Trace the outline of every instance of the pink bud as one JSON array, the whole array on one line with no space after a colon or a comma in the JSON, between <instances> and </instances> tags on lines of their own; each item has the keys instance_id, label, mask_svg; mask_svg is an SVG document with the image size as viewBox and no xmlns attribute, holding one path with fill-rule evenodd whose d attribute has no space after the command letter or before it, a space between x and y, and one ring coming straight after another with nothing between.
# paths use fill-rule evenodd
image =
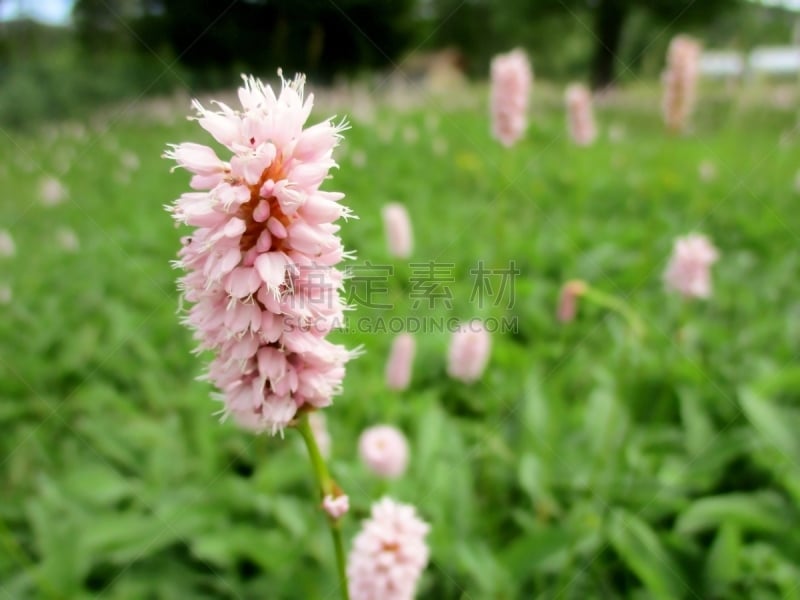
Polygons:
<instances>
[{"instance_id":1,"label":"pink bud","mask_svg":"<svg viewBox=\"0 0 800 600\"><path fill-rule=\"evenodd\" d=\"M397 203L389 203L383 207L382 214L389 253L393 256L401 258L406 258L412 253L413 237L409 215L404 205Z\"/></svg>"},{"instance_id":2,"label":"pink bud","mask_svg":"<svg viewBox=\"0 0 800 600\"><path fill-rule=\"evenodd\" d=\"M478 380L487 366L490 355L491 339L480 320L475 319L463 325L453 333L449 350L447 371L450 376L465 383L471 383Z\"/></svg>"},{"instance_id":3,"label":"pink bud","mask_svg":"<svg viewBox=\"0 0 800 600\"><path fill-rule=\"evenodd\" d=\"M401 391L406 389L409 385L411 378L415 349L415 340L409 333L404 333L399 335L394 339L386 367L386 382L389 389Z\"/></svg>"},{"instance_id":4,"label":"pink bud","mask_svg":"<svg viewBox=\"0 0 800 600\"><path fill-rule=\"evenodd\" d=\"M360 435L358 447L361 459L372 472L381 477L388 478L396 478L402 475L406 470L409 457L409 447L404 435L398 428L388 425L378 425L367 429Z\"/></svg>"},{"instance_id":5,"label":"pink bud","mask_svg":"<svg viewBox=\"0 0 800 600\"><path fill-rule=\"evenodd\" d=\"M322 506L325 511L331 518L336 519L340 518L349 511L349 500L348 496L343 494L335 497L328 495L323 498Z\"/></svg>"},{"instance_id":6,"label":"pink bud","mask_svg":"<svg viewBox=\"0 0 800 600\"><path fill-rule=\"evenodd\" d=\"M685 129L694 106L701 48L697 41L687 35L678 35L672 39L668 49L666 69L662 76L664 87L663 108L664 118L668 129L674 132L679 132Z\"/></svg>"},{"instance_id":7,"label":"pink bud","mask_svg":"<svg viewBox=\"0 0 800 600\"><path fill-rule=\"evenodd\" d=\"M577 313L577 300L579 296L583 294L586 288L586 284L582 281L574 280L566 283L562 288L559 300L557 315L558 320L563 323L567 323L573 321Z\"/></svg>"},{"instance_id":8,"label":"pink bud","mask_svg":"<svg viewBox=\"0 0 800 600\"><path fill-rule=\"evenodd\" d=\"M591 145L595 139L597 132L592 107L592 100L590 91L584 86L580 84L571 84L567 89L565 95L569 130L571 137L576 145L583 146Z\"/></svg>"}]
</instances>

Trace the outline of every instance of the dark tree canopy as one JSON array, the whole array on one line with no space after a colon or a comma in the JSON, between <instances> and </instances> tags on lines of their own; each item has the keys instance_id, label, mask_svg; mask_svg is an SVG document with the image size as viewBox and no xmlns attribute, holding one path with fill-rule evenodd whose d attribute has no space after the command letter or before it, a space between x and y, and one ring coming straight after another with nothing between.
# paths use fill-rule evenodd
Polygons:
<instances>
[{"instance_id":1,"label":"dark tree canopy","mask_svg":"<svg viewBox=\"0 0 800 600\"><path fill-rule=\"evenodd\" d=\"M654 37L664 31L701 24L722 13L735 10L741 5L741 0L468 0L465 4L458 0L432 0L435 24L440 24L435 35L438 42L456 44L469 52L480 61L484 61L495 52L507 50L516 44L536 49L537 56L551 55L555 61L557 52L569 52L567 40L573 37L581 38L590 44L589 48L579 48L583 55L592 55L588 66L594 87L604 87L614 82L621 43L626 29L635 16L646 21Z\"/></svg>"},{"instance_id":2,"label":"dark tree canopy","mask_svg":"<svg viewBox=\"0 0 800 600\"><path fill-rule=\"evenodd\" d=\"M78 0L74 10L76 24L85 46L93 48L114 26L121 34L130 33L120 29L120 17L124 18L124 27L129 28L150 48L166 49L184 64L198 70L253 69L274 69L278 64L287 70L301 69L317 78L329 76L337 72L385 64L396 57L404 49L413 33L412 18L416 0L338 0L334 3L322 0L243 0L233 3L229 0Z\"/></svg>"}]
</instances>

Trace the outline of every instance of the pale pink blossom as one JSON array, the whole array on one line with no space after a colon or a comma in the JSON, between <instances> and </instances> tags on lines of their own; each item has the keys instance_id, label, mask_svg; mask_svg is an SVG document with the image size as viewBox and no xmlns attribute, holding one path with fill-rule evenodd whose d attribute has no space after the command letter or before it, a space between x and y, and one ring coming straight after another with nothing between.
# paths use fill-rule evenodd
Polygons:
<instances>
[{"instance_id":1,"label":"pale pink blossom","mask_svg":"<svg viewBox=\"0 0 800 600\"><path fill-rule=\"evenodd\" d=\"M592 106L592 96L588 88L581 84L576 83L568 86L565 93L568 127L570 135L575 144L581 146L587 146L593 143L597 135L596 126Z\"/></svg>"},{"instance_id":2,"label":"pale pink blossom","mask_svg":"<svg viewBox=\"0 0 800 600\"><path fill-rule=\"evenodd\" d=\"M714 163L708 160L703 160L698 166L698 173L700 178L702 182L709 183L717 178L717 169Z\"/></svg>"},{"instance_id":3,"label":"pale pink blossom","mask_svg":"<svg viewBox=\"0 0 800 600\"><path fill-rule=\"evenodd\" d=\"M0 257L9 257L13 256L16 252L16 247L13 239L11 235L8 231L4 230L0 230Z\"/></svg>"},{"instance_id":4,"label":"pale pink blossom","mask_svg":"<svg viewBox=\"0 0 800 600\"><path fill-rule=\"evenodd\" d=\"M461 325L453 334L449 348L447 372L453 378L466 383L471 383L480 379L489 361L491 346L491 340L490 335L480 320L476 319Z\"/></svg>"},{"instance_id":5,"label":"pale pink blossom","mask_svg":"<svg viewBox=\"0 0 800 600\"><path fill-rule=\"evenodd\" d=\"M389 203L384 206L382 210L382 214L387 244L390 254L395 257L402 258L407 258L411 254L413 247L413 234L409 215L405 206L399 203Z\"/></svg>"},{"instance_id":6,"label":"pale pink blossom","mask_svg":"<svg viewBox=\"0 0 800 600\"><path fill-rule=\"evenodd\" d=\"M510 147L524 135L527 125L527 115L529 100L533 79L530 63L526 54L522 49L516 49L508 53L495 56L492 61L490 69L491 81L490 103L493 135L506 147Z\"/></svg>"},{"instance_id":7,"label":"pale pink blossom","mask_svg":"<svg viewBox=\"0 0 800 600\"><path fill-rule=\"evenodd\" d=\"M327 426L327 422L324 414L319 411L314 411L308 415L310 429L314 437L318 448L323 458L327 459L331 457L332 443L331 438Z\"/></svg>"},{"instance_id":8,"label":"pale pink blossom","mask_svg":"<svg viewBox=\"0 0 800 600\"><path fill-rule=\"evenodd\" d=\"M333 519L339 519L348 512L350 507L349 502L349 496L342 494L335 497L331 495L326 495L323 500L322 505L324 511Z\"/></svg>"},{"instance_id":9,"label":"pale pink blossom","mask_svg":"<svg viewBox=\"0 0 800 600\"><path fill-rule=\"evenodd\" d=\"M583 294L586 289L586 284L582 281L574 280L566 283L562 288L560 295L557 312L557 317L560 322L565 323L573 321L577 313L577 304L579 296Z\"/></svg>"},{"instance_id":10,"label":"pale pink blossom","mask_svg":"<svg viewBox=\"0 0 800 600\"><path fill-rule=\"evenodd\" d=\"M690 234L675 241L673 252L664 275L665 284L670 289L676 291L686 298L707 298L711 295L712 287L710 268L718 259L719 255L717 250L705 236L697 234Z\"/></svg>"},{"instance_id":11,"label":"pale pink blossom","mask_svg":"<svg viewBox=\"0 0 800 600\"><path fill-rule=\"evenodd\" d=\"M419 518L413 506L401 504L389 498L383 498L372 506L371 517L363 523L362 529L355 538L348 558L347 573L351 600L413 600L418 581L429 560L429 549L425 540L430 529L429 525Z\"/></svg>"},{"instance_id":12,"label":"pale pink blossom","mask_svg":"<svg viewBox=\"0 0 800 600\"><path fill-rule=\"evenodd\" d=\"M10 286L6 284L0 284L0 304L5 305L10 304L12 300L12 290Z\"/></svg>"},{"instance_id":13,"label":"pale pink blossom","mask_svg":"<svg viewBox=\"0 0 800 600\"><path fill-rule=\"evenodd\" d=\"M77 236L73 230L65 227L58 229L55 234L55 238L59 246L64 250L68 252L73 252L79 249L80 243Z\"/></svg>"},{"instance_id":14,"label":"pale pink blossom","mask_svg":"<svg viewBox=\"0 0 800 600\"><path fill-rule=\"evenodd\" d=\"M407 467L409 458L409 448L405 435L396 427L389 425L377 425L364 430L359 438L358 447L361 460L372 472L381 477L388 478L398 478L404 473Z\"/></svg>"},{"instance_id":15,"label":"pale pink blossom","mask_svg":"<svg viewBox=\"0 0 800 600\"><path fill-rule=\"evenodd\" d=\"M175 144L164 154L192 173L191 186L195 191L185 193L168 208L177 222L195 228L184 241L176 265L187 272L180 280L184 303L192 305L183 321L195 331L199 352L211 350L215 355L205 376L220 390L224 417L232 416L240 425L258 431L279 432L293 421L298 410L306 405L315 408L327 407L341 390L345 364L355 353L325 339L331 329L343 322L342 273L334 267L346 256L334 222L350 213L340 202L344 194L319 189L336 163L331 156L345 126L328 120L304 129L312 107L313 96L303 97L304 80L300 75L292 81L283 80L278 94L255 78L247 76L238 92L241 110L217 102L213 111L194 101L197 122L221 145L226 161L212 148L192 143Z\"/></svg>"},{"instance_id":16,"label":"pale pink blossom","mask_svg":"<svg viewBox=\"0 0 800 600\"><path fill-rule=\"evenodd\" d=\"M694 108L701 50L700 45L695 39L685 35L678 35L671 40L667 55L667 65L662 77L664 89L663 104L663 113L668 130L679 133L685 129Z\"/></svg>"},{"instance_id":17,"label":"pale pink blossom","mask_svg":"<svg viewBox=\"0 0 800 600\"><path fill-rule=\"evenodd\" d=\"M413 335L406 333L400 333L393 341L386 367L386 382L389 389L401 391L407 388L411 380L412 370L415 351L415 341Z\"/></svg>"},{"instance_id":18,"label":"pale pink blossom","mask_svg":"<svg viewBox=\"0 0 800 600\"><path fill-rule=\"evenodd\" d=\"M39 188L40 196L42 203L46 206L53 206L62 202L67 198L68 194L67 190L60 181L50 176L47 176L41 180Z\"/></svg>"}]
</instances>

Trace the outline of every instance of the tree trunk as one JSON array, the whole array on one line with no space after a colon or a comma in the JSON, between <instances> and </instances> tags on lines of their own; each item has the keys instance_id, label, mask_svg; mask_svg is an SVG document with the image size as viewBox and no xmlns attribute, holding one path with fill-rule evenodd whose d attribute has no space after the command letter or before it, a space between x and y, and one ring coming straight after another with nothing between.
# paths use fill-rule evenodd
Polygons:
<instances>
[{"instance_id":1,"label":"tree trunk","mask_svg":"<svg viewBox=\"0 0 800 600\"><path fill-rule=\"evenodd\" d=\"M609 87L615 82L615 64L625 20L627 16L627 6L619 0L600 0L599 4L596 9L594 31L596 41L592 63L591 74L592 87L597 90Z\"/></svg>"}]
</instances>

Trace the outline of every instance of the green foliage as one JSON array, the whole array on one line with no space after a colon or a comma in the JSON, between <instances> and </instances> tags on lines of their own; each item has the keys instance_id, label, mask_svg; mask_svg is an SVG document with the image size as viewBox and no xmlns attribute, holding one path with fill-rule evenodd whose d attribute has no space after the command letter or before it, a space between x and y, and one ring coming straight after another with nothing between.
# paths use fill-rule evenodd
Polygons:
<instances>
[{"instance_id":1,"label":"green foliage","mask_svg":"<svg viewBox=\"0 0 800 600\"><path fill-rule=\"evenodd\" d=\"M392 317L516 318L517 331L494 334L491 365L480 382L468 387L445 377L447 331L420 334L412 387L403 393L386 391L382 371L392 336L351 328L335 338L367 352L349 366L344 393L326 413L333 440L332 472L354 505L343 527L350 541L373 500L385 493L416 506L431 526L432 562L420 583L419 598L509 600L519 598L800 598L800 483L798 334L795 110L767 108L773 90L704 91L693 135L673 138L663 134L655 90L633 87L597 108L603 134L594 147L579 149L566 140L560 90L538 84L529 134L520 145L507 151L489 137L483 88L464 90L473 108L442 111L439 100L403 113L379 105L373 125L354 118L328 189L343 190L359 219L342 224L342 235L361 260L396 268L380 299L393 308L356 307L349 323ZM0 282L14 292L0 323L0 489L0 591L10 598L326 598L335 584L333 558L301 440L293 430L278 438L255 437L217 421L207 385L194 379L204 367L178 317L172 260L181 236L162 207L188 188L185 173L172 174L160 155L167 142L210 140L179 107L172 122L113 113L81 133L74 123L11 136L2 149L0 223L16 240L17 256L2 259ZM415 227L414 261L453 264L453 306L413 307L411 266L387 257L379 209L388 200L406 203ZM693 230L709 234L723 255L714 269L715 296L707 302L684 302L665 293L660 277L674 238ZM356 460L357 436L365 425L392 421L408 434L412 451L409 473L395 482L378 482ZM618 315L585 303L571 325L553 319L559 287L573 277L627 300L646 323L647 336L636 339ZM513 306L474 303L472 269L481 259L488 268L518 265ZM70 199L50 208L39 203L40 178L60 173ZM81 246L70 252L59 245L58 230L74 229ZM712 161L719 175L706 183L697 174L701 161ZM138 171L123 165L128 152L140 158Z\"/></svg>"}]
</instances>

